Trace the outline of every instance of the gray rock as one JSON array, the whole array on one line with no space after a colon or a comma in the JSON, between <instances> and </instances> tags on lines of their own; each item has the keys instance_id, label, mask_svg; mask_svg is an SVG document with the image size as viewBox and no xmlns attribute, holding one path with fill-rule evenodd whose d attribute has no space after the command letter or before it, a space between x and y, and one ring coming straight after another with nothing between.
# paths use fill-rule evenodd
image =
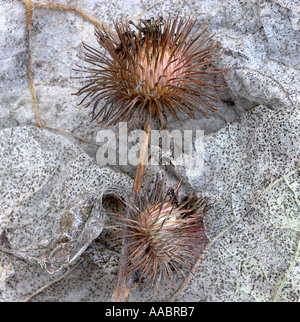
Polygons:
<instances>
[{"instance_id":1,"label":"gray rock","mask_svg":"<svg viewBox=\"0 0 300 322\"><path fill-rule=\"evenodd\" d=\"M171 183L179 176L188 178L185 188L192 189L199 195L210 197L216 204L205 220L211 241L209 250L190 284L178 294L177 299L183 301L299 301L299 289L299 173L300 31L300 9L298 1L237 1L204 0L200 1L99 1L59 0L54 3L74 6L113 29L113 19L124 17L134 19L162 15L187 14L197 18L199 23L206 24L224 49L224 55L219 67L228 67L231 73L228 79L230 90L218 111L196 121L181 117L179 121L169 120L169 129L205 130L205 165L203 173L189 178L182 168L179 173L168 167L146 168L149 182L156 172L166 173ZM34 293L33 301L110 301L117 269L118 254L93 240L101 233L104 223L102 195L109 186L131 190L132 182L135 166L102 167L94 162L99 144L95 139L100 126L89 122L89 111L77 106L78 98L72 94L82 87L73 70L82 61L77 57L83 40L93 46L97 46L91 23L74 12L35 7L30 38L34 83L40 115L45 125L54 129L53 133L37 127L32 95L29 88L25 5L20 1L5 0L0 3L0 127L1 131L0 142L0 301L21 301ZM129 301L149 300L160 301L168 299L175 292L170 283L155 296L150 286L144 293L137 287L130 292ZM90 197L96 207L85 220L80 214ZM43 292L36 292L47 284Z\"/></svg>"}]
</instances>

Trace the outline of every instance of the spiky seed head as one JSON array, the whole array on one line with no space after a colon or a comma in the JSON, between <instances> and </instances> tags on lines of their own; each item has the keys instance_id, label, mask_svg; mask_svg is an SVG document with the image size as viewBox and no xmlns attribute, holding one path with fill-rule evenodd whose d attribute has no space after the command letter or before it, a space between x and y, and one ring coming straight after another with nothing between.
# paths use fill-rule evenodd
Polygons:
<instances>
[{"instance_id":1,"label":"spiky seed head","mask_svg":"<svg viewBox=\"0 0 300 322\"><path fill-rule=\"evenodd\" d=\"M180 110L195 119L195 112L205 113L209 110L217 110L218 93L225 92L227 88L222 77L226 71L215 66L222 54L218 45L207 32L207 26L196 29L196 20L176 17L173 21L169 16L165 22L161 19L141 20L137 26L132 21L126 22L115 22L116 38L103 29L95 26L95 35L100 46L106 50L108 55L103 55L99 50L95 49L84 43L83 59L90 65L81 69L86 75L84 81L86 85L78 91L77 95L85 95L80 103L85 107L93 106L92 119L108 125L113 125L121 121L128 121L130 126L137 122L143 122L148 118L156 115L161 126L165 128L167 111L176 119L178 119L177 111Z\"/></svg>"},{"instance_id":2,"label":"spiky seed head","mask_svg":"<svg viewBox=\"0 0 300 322\"><path fill-rule=\"evenodd\" d=\"M205 227L203 221L205 213L209 210L206 199L199 199L194 195L190 195L178 203L177 198L180 184L178 184L174 193L170 195L171 188L164 196L162 192L162 181L157 180L153 189L150 194L143 190L143 198L136 196L133 198L128 197L126 204L129 210L129 216L127 217L117 213L113 217L115 221L113 239L121 242L125 237L128 243L126 269L128 275L139 272L139 279L145 278L146 286L150 281L157 291L162 281L165 285L166 280L170 278L174 286L174 273L181 277L185 276L184 272L193 268L196 259L203 258L203 253L208 242Z\"/></svg>"}]
</instances>

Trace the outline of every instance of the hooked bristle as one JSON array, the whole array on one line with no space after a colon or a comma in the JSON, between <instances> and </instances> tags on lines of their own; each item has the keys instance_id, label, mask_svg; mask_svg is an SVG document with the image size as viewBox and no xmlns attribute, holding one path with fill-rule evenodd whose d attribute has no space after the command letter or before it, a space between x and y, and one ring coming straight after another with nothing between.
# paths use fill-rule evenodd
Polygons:
<instances>
[{"instance_id":1,"label":"hooked bristle","mask_svg":"<svg viewBox=\"0 0 300 322\"><path fill-rule=\"evenodd\" d=\"M197 259L203 258L203 253L208 242L206 231L203 220L205 215L209 209L207 203L207 199L202 199L198 198L194 195L189 195L179 203L177 197L180 184L177 185L176 190L169 189L166 194L161 193L163 184L158 178L151 193L143 190L142 197L136 196L133 198L128 197L124 203L129 211L129 216L127 217L117 213L112 216L115 223L112 229L114 240L121 243L124 238L129 241L126 260L126 271L128 275L136 273L139 273L139 280L145 279L145 285L151 283L155 288L156 292L162 280L165 283L167 279L171 280L174 287L174 272L180 277L184 277L186 270L191 271ZM173 190L173 195L169 194Z\"/></svg>"},{"instance_id":2,"label":"hooked bristle","mask_svg":"<svg viewBox=\"0 0 300 322\"><path fill-rule=\"evenodd\" d=\"M132 21L126 22L115 22L117 40L108 34L105 29L95 28L95 35L100 46L107 51L108 57L84 43L84 61L88 63L91 67L82 67L81 71L87 74L85 78L86 85L78 91L77 95L85 95L80 103L85 107L93 106L92 119L109 126L122 121L129 121L130 126L140 121L142 122L156 115L162 128L166 127L167 119L167 111L177 120L179 110L185 113L192 118L196 119L196 113L205 113L209 110L216 111L219 99L218 94L226 92L228 88L218 75L224 75L226 70L216 68L215 63L220 59L222 52L207 31L207 27L194 31L196 20L176 17L173 21L170 17L163 23L162 18L146 20L141 20L137 26ZM104 104L100 108L100 101Z\"/></svg>"}]
</instances>

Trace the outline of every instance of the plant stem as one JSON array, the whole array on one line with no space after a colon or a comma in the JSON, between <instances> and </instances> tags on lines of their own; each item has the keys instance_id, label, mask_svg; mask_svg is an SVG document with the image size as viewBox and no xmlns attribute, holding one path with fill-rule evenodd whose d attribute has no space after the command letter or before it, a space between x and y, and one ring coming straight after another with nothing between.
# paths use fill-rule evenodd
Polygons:
<instances>
[{"instance_id":1,"label":"plant stem","mask_svg":"<svg viewBox=\"0 0 300 322\"><path fill-rule=\"evenodd\" d=\"M117 279L117 281L112 298L112 302L125 302L129 294L133 278L126 273L127 255L129 240L125 231L121 252L119 264L119 269ZM144 126L144 131L141 144L139 159L138 163L134 182L133 187L133 195L139 195L142 185L145 166L148 154L148 148L151 136L152 120L148 119Z\"/></svg>"},{"instance_id":2,"label":"plant stem","mask_svg":"<svg viewBox=\"0 0 300 322\"><path fill-rule=\"evenodd\" d=\"M126 231L125 231L120 257L119 263L119 267L116 286L115 287L111 300L113 302L125 302L129 294L132 281L132 276L127 276L126 271L127 257L127 253L128 237L126 237Z\"/></svg>"},{"instance_id":3,"label":"plant stem","mask_svg":"<svg viewBox=\"0 0 300 322\"><path fill-rule=\"evenodd\" d=\"M136 174L133 187L133 193L138 195L140 191L142 186L143 178L145 167L146 162L148 154L148 148L150 140L151 135L152 121L148 119L145 124L143 136L141 144L139 159L137 167Z\"/></svg>"}]
</instances>

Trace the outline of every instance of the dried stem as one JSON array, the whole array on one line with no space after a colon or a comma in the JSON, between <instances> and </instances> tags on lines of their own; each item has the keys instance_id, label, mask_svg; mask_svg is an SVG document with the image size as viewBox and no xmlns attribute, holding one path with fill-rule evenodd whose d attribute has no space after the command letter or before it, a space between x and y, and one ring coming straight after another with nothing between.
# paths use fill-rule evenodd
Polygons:
<instances>
[{"instance_id":1,"label":"dried stem","mask_svg":"<svg viewBox=\"0 0 300 322\"><path fill-rule=\"evenodd\" d=\"M132 281L133 280L131 275L128 276L126 270L127 262L128 242L128 238L126 233L125 231L124 235L119 264L119 269L117 278L117 282L113 293L111 301L114 302L125 302L129 294Z\"/></svg>"},{"instance_id":2,"label":"dried stem","mask_svg":"<svg viewBox=\"0 0 300 322\"><path fill-rule=\"evenodd\" d=\"M44 125L40 117L37 102L37 100L34 88L33 81L33 77L31 67L32 69L32 61L30 45L30 30L32 22L33 10L34 8L32 3L31 0L23 0L24 5L25 4L27 12L27 25L26 29L27 33L27 41L28 61L28 67L29 85L33 98L34 106L37 120L38 124L41 128L44 128Z\"/></svg>"},{"instance_id":3,"label":"dried stem","mask_svg":"<svg viewBox=\"0 0 300 322\"><path fill-rule=\"evenodd\" d=\"M137 195L140 191L142 186L143 178L148 152L148 148L150 140L151 134L152 123L151 119L148 119L145 124L143 136L141 144L139 159L137 167L136 174L133 186L133 193Z\"/></svg>"},{"instance_id":4,"label":"dried stem","mask_svg":"<svg viewBox=\"0 0 300 322\"><path fill-rule=\"evenodd\" d=\"M34 79L32 73L32 61L30 41L30 31L32 23L34 9L40 7L38 8L56 9L70 11L74 12L79 15L83 18L100 27L107 31L113 38L117 36L115 32L111 30L106 26L104 24L93 18L83 11L76 8L72 6L55 3L35 3L30 0L22 0L26 7L27 15L27 27L26 25L27 38L28 65L29 87L32 94L35 112L38 125L42 128L46 128L56 130L56 129L45 126L40 116L37 99L34 86Z\"/></svg>"},{"instance_id":5,"label":"dried stem","mask_svg":"<svg viewBox=\"0 0 300 322\"><path fill-rule=\"evenodd\" d=\"M131 285L133 280L132 276L127 274L127 270L126 269L127 265L129 237L127 237L126 229L125 229L122 247L121 251L119 269L118 274L117 281L112 298L112 302L125 302L129 294ZM136 174L133 187L133 195L139 195L142 186L144 171L148 153L148 149L151 135L152 121L149 117L145 123L144 127L144 131L141 144L139 159L137 167Z\"/></svg>"},{"instance_id":6,"label":"dried stem","mask_svg":"<svg viewBox=\"0 0 300 322\"><path fill-rule=\"evenodd\" d=\"M42 287L26 298L21 302L29 302L33 297L37 295L43 291L48 287L53 285L66 277L80 265L83 261L83 259L81 259L75 266L70 269L69 267L66 272L62 275L56 279L52 281L51 281Z\"/></svg>"},{"instance_id":7,"label":"dried stem","mask_svg":"<svg viewBox=\"0 0 300 322\"><path fill-rule=\"evenodd\" d=\"M111 30L105 25L89 15L85 12L70 5L65 5L57 3L34 3L34 7L62 10L75 12L75 13L79 15L83 18L100 27L104 29L110 34L114 37L116 37L117 36L115 32ZM29 0L22 0L26 2Z\"/></svg>"}]
</instances>

